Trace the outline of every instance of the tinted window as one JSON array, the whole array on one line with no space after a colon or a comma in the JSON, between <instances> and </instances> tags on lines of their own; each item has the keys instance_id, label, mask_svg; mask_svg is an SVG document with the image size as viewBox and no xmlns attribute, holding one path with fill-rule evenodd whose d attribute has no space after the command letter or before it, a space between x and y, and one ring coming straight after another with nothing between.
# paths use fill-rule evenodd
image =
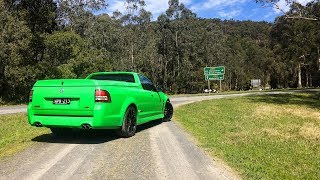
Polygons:
<instances>
[{"instance_id":1,"label":"tinted window","mask_svg":"<svg viewBox=\"0 0 320 180\"><path fill-rule=\"evenodd\" d=\"M139 79L142 85L143 89L151 91L156 91L156 90L152 82L147 78L141 75L137 75L139 76Z\"/></svg>"},{"instance_id":2,"label":"tinted window","mask_svg":"<svg viewBox=\"0 0 320 180\"><path fill-rule=\"evenodd\" d=\"M89 78L92 79L99 80L103 80L120 81L129 82L134 83L135 82L134 77L132 74L96 74L98 75L93 75L93 76Z\"/></svg>"}]
</instances>

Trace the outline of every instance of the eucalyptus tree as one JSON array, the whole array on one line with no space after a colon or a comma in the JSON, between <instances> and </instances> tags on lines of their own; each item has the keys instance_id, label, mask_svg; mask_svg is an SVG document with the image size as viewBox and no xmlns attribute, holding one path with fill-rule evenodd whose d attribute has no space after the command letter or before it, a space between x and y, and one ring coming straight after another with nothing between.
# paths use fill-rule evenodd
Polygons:
<instances>
[{"instance_id":1,"label":"eucalyptus tree","mask_svg":"<svg viewBox=\"0 0 320 180\"><path fill-rule=\"evenodd\" d=\"M126 70L128 67L128 59L125 55L126 50L125 27L122 26L121 22L113 17L111 17L107 14L103 14L101 15L95 16L94 21L93 19L91 28L86 29L85 34L85 38L89 44L89 49L94 49L98 50L104 54L109 57L108 61L112 64L113 70Z\"/></svg>"},{"instance_id":2,"label":"eucalyptus tree","mask_svg":"<svg viewBox=\"0 0 320 180\"><path fill-rule=\"evenodd\" d=\"M319 21L313 21L304 18L300 19L289 19L285 15L278 18L273 28L272 35L273 44L275 53L279 54L289 69L286 69L298 79L295 81L298 87L302 87L304 79L304 83L306 87L313 84L312 75L315 71L319 70L319 65L316 69L314 68L319 62L320 57L318 52L319 48L319 32L320 30ZM319 17L319 12L314 10L319 9L320 2L315 3L309 3L304 9L305 15L307 15L315 17ZM289 15L303 8L301 7L292 6L288 13ZM304 71L304 75L302 74Z\"/></svg>"},{"instance_id":3,"label":"eucalyptus tree","mask_svg":"<svg viewBox=\"0 0 320 180\"><path fill-rule=\"evenodd\" d=\"M164 79L163 81L165 88L168 88L167 85L175 87L180 85L173 82L179 82L182 77L180 77L181 73L188 70L188 68L182 66L187 66L188 62L188 57L184 57L184 50L187 50L187 48L183 49L182 47L183 36L189 36L191 31L186 31L188 24L192 24L191 19L196 19L196 14L194 13L177 0L169 0L168 4L169 6L165 13L160 15L158 18L158 29L160 36L158 47L159 52L161 55L161 61L163 65L163 69L162 71ZM171 77L170 82L168 82L168 77ZM169 89L172 89L170 86ZM174 89L178 88L173 88Z\"/></svg>"},{"instance_id":4,"label":"eucalyptus tree","mask_svg":"<svg viewBox=\"0 0 320 180\"><path fill-rule=\"evenodd\" d=\"M8 6L4 0L0 0L0 97L5 98L4 99L9 101L14 100L25 100L26 96L23 94L28 92L30 86L29 81L34 82L36 69L33 60L29 58L32 54L29 47L32 39L32 33L29 27L27 26L25 21L17 18Z\"/></svg>"},{"instance_id":5,"label":"eucalyptus tree","mask_svg":"<svg viewBox=\"0 0 320 180\"><path fill-rule=\"evenodd\" d=\"M51 0L6 0L6 5L10 13L21 21L24 21L25 23L31 31L32 35L31 37L31 41L29 45L29 52L31 53L28 58L35 64L43 60L44 51L45 47L43 40L45 35L51 33L57 29L57 25L56 20L57 16L56 12L57 8L56 3Z\"/></svg>"},{"instance_id":6,"label":"eucalyptus tree","mask_svg":"<svg viewBox=\"0 0 320 180\"><path fill-rule=\"evenodd\" d=\"M285 0L286 5L290 7L292 11L293 8L294 10L295 11L286 12L286 10L278 4L281 0L257 0L255 1L262 4L265 6L270 5L274 8L283 13L285 19L302 19L310 21L320 21L320 17L314 14L310 13L306 10L305 6L301 5L297 0ZM320 2L319 0L314 0L307 4L307 6L311 4L316 4Z\"/></svg>"},{"instance_id":7,"label":"eucalyptus tree","mask_svg":"<svg viewBox=\"0 0 320 180\"><path fill-rule=\"evenodd\" d=\"M71 27L71 29L81 34L81 36L85 28L88 28L88 22L89 24L91 19L92 21L93 16L92 12L102 10L106 8L107 4L105 0L74 0L70 1L66 0L53 0L57 5L57 22L61 27L65 27L67 26Z\"/></svg>"},{"instance_id":8,"label":"eucalyptus tree","mask_svg":"<svg viewBox=\"0 0 320 180\"><path fill-rule=\"evenodd\" d=\"M137 71L138 67L137 66L142 63L138 59L134 57L139 54L144 45L141 41L142 40L142 34L145 33L145 28L146 24L150 23L152 14L144 9L146 5L144 0L125 0L124 6L126 10L123 14L116 10L113 14L114 18L119 20L125 28L123 34L125 42L124 47L126 48L125 55L128 61L126 64L130 66L122 70L128 70Z\"/></svg>"}]
</instances>

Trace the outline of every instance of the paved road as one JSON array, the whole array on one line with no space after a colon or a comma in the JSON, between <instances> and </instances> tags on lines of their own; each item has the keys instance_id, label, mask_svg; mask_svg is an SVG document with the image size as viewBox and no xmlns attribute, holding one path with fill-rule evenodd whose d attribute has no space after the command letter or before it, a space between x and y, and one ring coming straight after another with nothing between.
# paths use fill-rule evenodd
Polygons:
<instances>
[{"instance_id":1,"label":"paved road","mask_svg":"<svg viewBox=\"0 0 320 180\"><path fill-rule=\"evenodd\" d=\"M73 179L175 179L239 179L239 177L227 167L222 165L219 161L208 156L193 143L189 135L184 131L173 121L163 123L157 122L153 122L140 126L137 133L134 137L126 139L119 138L110 131L100 131L81 133L71 137L60 139L52 137L51 134L45 134L31 139L36 142L33 146L19 153L12 157L6 158L0 161L0 179L6 180L11 179ZM248 94L227 95L207 96L185 97L172 97L171 100L175 107L185 104L210 99L216 99L252 95L258 93L252 93ZM0 114L20 112L25 112L25 106L19 106L15 108L6 107L0 109ZM284 92L273 92L268 94L279 94Z\"/></svg>"},{"instance_id":2,"label":"paved road","mask_svg":"<svg viewBox=\"0 0 320 180\"><path fill-rule=\"evenodd\" d=\"M8 106L0 107L0 115L5 114L10 114L15 113L26 112L26 110L27 106L25 105L17 105L15 106Z\"/></svg>"}]
</instances>

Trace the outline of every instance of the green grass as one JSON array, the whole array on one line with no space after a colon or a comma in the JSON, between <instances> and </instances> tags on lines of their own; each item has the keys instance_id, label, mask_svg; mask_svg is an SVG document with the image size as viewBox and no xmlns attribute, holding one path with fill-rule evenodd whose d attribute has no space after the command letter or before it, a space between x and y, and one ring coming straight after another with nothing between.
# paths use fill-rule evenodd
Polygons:
<instances>
[{"instance_id":1,"label":"green grass","mask_svg":"<svg viewBox=\"0 0 320 180\"><path fill-rule=\"evenodd\" d=\"M24 149L32 144L32 138L36 137L42 134L48 133L50 131L46 128L38 128L32 127L28 124L27 115L24 113L18 113L20 114L0 115L0 122L2 126L1 125L0 132L0 158L4 157L5 156L9 156L15 153Z\"/></svg>"},{"instance_id":2,"label":"green grass","mask_svg":"<svg viewBox=\"0 0 320 180\"><path fill-rule=\"evenodd\" d=\"M196 138L200 146L214 156L219 157L236 170L246 179L320 179L320 94L313 93L301 93L299 94L269 95L228 99L211 100L183 106L176 110L174 119L178 121L183 126Z\"/></svg>"},{"instance_id":3,"label":"green grass","mask_svg":"<svg viewBox=\"0 0 320 180\"><path fill-rule=\"evenodd\" d=\"M279 90L261 90L263 91L255 90L252 90L248 91L224 91L217 93L205 93L189 94L173 94L168 96L173 97L177 97L184 96L182 97L201 96L212 96L216 95L233 94L242 94L246 93L261 92L266 92L281 91Z\"/></svg>"},{"instance_id":4,"label":"green grass","mask_svg":"<svg viewBox=\"0 0 320 180\"><path fill-rule=\"evenodd\" d=\"M190 96L212 96L216 95L233 94L238 94L253 93L253 92L257 93L262 92L260 93L269 92L289 92L293 90L301 90L303 93L303 91L307 91L311 89L320 89L318 88L305 88L301 89L293 88L288 88L284 89L280 89L266 90L259 91L261 90L257 90L239 91L233 91L235 90L229 91L224 91L217 93L206 93L188 94L172 94L168 95L171 97Z\"/></svg>"}]
</instances>

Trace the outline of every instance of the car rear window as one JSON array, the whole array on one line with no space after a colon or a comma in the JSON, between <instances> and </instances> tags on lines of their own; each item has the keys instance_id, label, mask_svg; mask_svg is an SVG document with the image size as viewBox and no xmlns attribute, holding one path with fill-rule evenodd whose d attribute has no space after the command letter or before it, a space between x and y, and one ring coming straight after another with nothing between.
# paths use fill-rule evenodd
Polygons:
<instances>
[{"instance_id":1,"label":"car rear window","mask_svg":"<svg viewBox=\"0 0 320 180\"><path fill-rule=\"evenodd\" d=\"M120 81L134 83L135 83L134 76L131 74L96 74L98 75L94 75L89 78L92 79L99 80L103 80Z\"/></svg>"}]
</instances>

